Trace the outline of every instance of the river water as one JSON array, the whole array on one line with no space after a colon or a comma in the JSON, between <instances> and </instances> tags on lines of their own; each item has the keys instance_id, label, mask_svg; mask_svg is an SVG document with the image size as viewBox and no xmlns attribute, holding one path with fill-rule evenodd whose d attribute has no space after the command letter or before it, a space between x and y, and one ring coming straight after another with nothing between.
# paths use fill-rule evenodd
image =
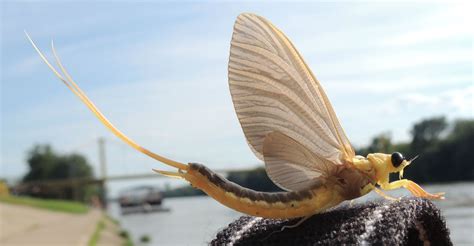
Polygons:
<instances>
[{"instance_id":1,"label":"river water","mask_svg":"<svg viewBox=\"0 0 474 246\"><path fill-rule=\"evenodd\" d=\"M167 212L139 213L122 215L117 203L110 204L109 211L112 216L120 221L121 226L130 233L136 245L205 245L213 239L217 232L224 228L235 219L239 218L242 214L227 208L207 197L191 197L189 198L171 198L164 200L163 207L171 209ZM428 192L446 192L446 200L434 202L441 210L451 234L451 239L455 245L474 245L474 183L454 183L456 184L428 185L423 186ZM361 202L380 198L373 192L363 198L359 198L356 202ZM387 194L395 196L409 195L405 190L401 189ZM146 244L140 243L140 237L146 235L152 240Z\"/></svg>"}]
</instances>

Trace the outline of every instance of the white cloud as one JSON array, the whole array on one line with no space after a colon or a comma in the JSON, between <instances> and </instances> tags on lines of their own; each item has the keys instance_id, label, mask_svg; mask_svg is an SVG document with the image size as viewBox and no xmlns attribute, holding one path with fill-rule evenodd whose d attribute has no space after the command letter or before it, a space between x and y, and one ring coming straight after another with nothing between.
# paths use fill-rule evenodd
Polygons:
<instances>
[{"instance_id":1,"label":"white cloud","mask_svg":"<svg viewBox=\"0 0 474 246\"><path fill-rule=\"evenodd\" d=\"M411 93L401 94L376 107L378 112L388 113L391 115L405 114L403 115L416 114L420 112L424 115L445 115L457 117L474 117L474 107L473 103L474 91L474 86L469 86L465 88L452 89L436 94L420 93ZM386 110L390 108L390 112Z\"/></svg>"},{"instance_id":2,"label":"white cloud","mask_svg":"<svg viewBox=\"0 0 474 246\"><path fill-rule=\"evenodd\" d=\"M461 48L455 48L448 50L413 51L395 50L391 52L379 53L370 53L357 56L343 57L337 60L332 60L325 63L319 62L316 67L317 71L323 71L327 74L333 74L339 76L358 75L356 76L365 75L369 77L378 73L395 71L405 69L411 69L416 67L423 68L430 68L430 66L440 65L453 66L457 65L460 63L468 63L472 62L471 49Z\"/></svg>"},{"instance_id":3,"label":"white cloud","mask_svg":"<svg viewBox=\"0 0 474 246\"><path fill-rule=\"evenodd\" d=\"M421 91L424 89L431 89L439 87L450 87L458 85L464 85L472 81L472 76L463 75L461 76L452 76L446 75L445 77L425 75L425 76L415 74L414 76L405 76L401 75L397 78L393 78L396 76L385 76L390 78L385 79L385 77L374 79L369 76L368 78L337 79L325 82L324 83L325 88L338 94L347 95L355 95L359 94L371 95L376 94L383 95L392 94L390 95Z\"/></svg>"},{"instance_id":4,"label":"white cloud","mask_svg":"<svg viewBox=\"0 0 474 246\"><path fill-rule=\"evenodd\" d=\"M411 45L420 43L424 43L443 40L446 39L460 38L461 37L472 38L472 34L471 27L466 25L468 24L464 22L463 23L447 25L448 26L438 26L432 27L428 29L423 29L397 35L398 36L391 37L386 40L385 41L387 45L395 46L400 45Z\"/></svg>"},{"instance_id":5,"label":"white cloud","mask_svg":"<svg viewBox=\"0 0 474 246\"><path fill-rule=\"evenodd\" d=\"M391 45L411 45L421 43L425 43L449 39L453 39L461 37L469 38L473 38L472 24L474 21L472 14L472 3L458 3L452 4L447 4L442 8L427 15L421 15L416 23L417 23L410 31L403 33L396 34L387 38L384 43Z\"/></svg>"}]
</instances>

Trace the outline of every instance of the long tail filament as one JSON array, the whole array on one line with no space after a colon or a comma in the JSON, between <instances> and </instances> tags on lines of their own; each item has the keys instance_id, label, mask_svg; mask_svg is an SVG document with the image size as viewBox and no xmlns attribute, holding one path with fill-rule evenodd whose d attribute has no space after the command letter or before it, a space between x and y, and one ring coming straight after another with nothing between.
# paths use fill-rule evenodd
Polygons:
<instances>
[{"instance_id":1,"label":"long tail filament","mask_svg":"<svg viewBox=\"0 0 474 246\"><path fill-rule=\"evenodd\" d=\"M61 62L61 61L55 50L53 41L51 44L53 53L56 63L62 72L62 74L58 72L54 66L50 63L41 51L36 45L27 33L25 32L28 39L32 45L38 53L42 59L53 72L75 95L79 97L82 102L86 105L101 122L118 137L123 141L135 149L152 158L168 165L176 168L180 170L188 170L188 165L167 158L152 152L145 148L141 146L131 139L124 134L113 125L101 112L92 102L87 96L79 87L74 81Z\"/></svg>"}]
</instances>

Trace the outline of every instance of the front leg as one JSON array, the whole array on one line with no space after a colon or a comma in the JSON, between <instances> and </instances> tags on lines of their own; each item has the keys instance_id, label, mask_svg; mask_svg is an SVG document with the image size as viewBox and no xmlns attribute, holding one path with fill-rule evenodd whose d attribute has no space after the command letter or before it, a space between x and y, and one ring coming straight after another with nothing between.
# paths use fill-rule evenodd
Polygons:
<instances>
[{"instance_id":1,"label":"front leg","mask_svg":"<svg viewBox=\"0 0 474 246\"><path fill-rule=\"evenodd\" d=\"M444 193L439 193L433 194L429 193L422 189L419 185L414 182L410 180L405 179L401 179L401 180L390 182L380 183L380 187L385 190L390 190L399 188L403 187L410 191L414 196L423 198L432 199L444 199Z\"/></svg>"}]
</instances>

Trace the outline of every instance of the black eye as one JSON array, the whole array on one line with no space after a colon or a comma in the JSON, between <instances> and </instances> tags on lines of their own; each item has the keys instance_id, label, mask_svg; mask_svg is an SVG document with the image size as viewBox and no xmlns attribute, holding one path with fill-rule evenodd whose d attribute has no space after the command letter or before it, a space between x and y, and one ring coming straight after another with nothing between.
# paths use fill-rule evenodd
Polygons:
<instances>
[{"instance_id":1,"label":"black eye","mask_svg":"<svg viewBox=\"0 0 474 246\"><path fill-rule=\"evenodd\" d=\"M405 159L402 154L398 152L394 152L391 156L391 161L393 166L395 167L399 167L401 164Z\"/></svg>"}]
</instances>

